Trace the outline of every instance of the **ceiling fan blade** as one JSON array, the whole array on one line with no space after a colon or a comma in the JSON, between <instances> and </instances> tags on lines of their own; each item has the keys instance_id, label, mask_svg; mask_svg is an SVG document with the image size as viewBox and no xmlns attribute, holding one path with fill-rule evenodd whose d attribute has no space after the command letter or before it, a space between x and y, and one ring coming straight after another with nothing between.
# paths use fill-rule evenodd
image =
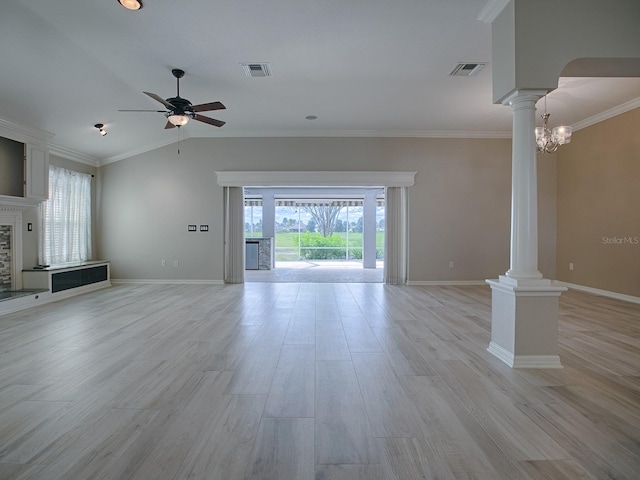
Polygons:
<instances>
[{"instance_id":1,"label":"ceiling fan blade","mask_svg":"<svg viewBox=\"0 0 640 480\"><path fill-rule=\"evenodd\" d=\"M166 110L151 110L133 109L122 109L117 111L122 112L149 112L162 113L166 113Z\"/></svg>"},{"instance_id":2,"label":"ceiling fan blade","mask_svg":"<svg viewBox=\"0 0 640 480\"><path fill-rule=\"evenodd\" d=\"M193 118L195 120L215 126L219 127L223 126L226 122L211 118L197 114L195 114Z\"/></svg>"},{"instance_id":3,"label":"ceiling fan blade","mask_svg":"<svg viewBox=\"0 0 640 480\"><path fill-rule=\"evenodd\" d=\"M169 121L168 120L164 128L165 129L171 129L177 127L174 124Z\"/></svg>"},{"instance_id":4,"label":"ceiling fan blade","mask_svg":"<svg viewBox=\"0 0 640 480\"><path fill-rule=\"evenodd\" d=\"M174 106L156 94L148 92L142 92L144 93L150 97L166 106L169 110L173 111L175 108Z\"/></svg>"},{"instance_id":5,"label":"ceiling fan blade","mask_svg":"<svg viewBox=\"0 0 640 480\"><path fill-rule=\"evenodd\" d=\"M221 102L217 101L213 102L204 104L195 105L191 107L194 112L208 111L224 109L226 108Z\"/></svg>"}]
</instances>

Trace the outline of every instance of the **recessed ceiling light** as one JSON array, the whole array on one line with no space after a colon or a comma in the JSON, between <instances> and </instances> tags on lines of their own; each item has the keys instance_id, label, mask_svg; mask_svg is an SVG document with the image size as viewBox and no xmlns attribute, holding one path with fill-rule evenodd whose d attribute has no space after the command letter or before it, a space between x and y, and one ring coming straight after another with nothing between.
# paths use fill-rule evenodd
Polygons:
<instances>
[{"instance_id":1,"label":"recessed ceiling light","mask_svg":"<svg viewBox=\"0 0 640 480\"><path fill-rule=\"evenodd\" d=\"M318 117L315 115L309 115L305 117L305 119L310 120L316 120Z\"/></svg>"},{"instance_id":2,"label":"recessed ceiling light","mask_svg":"<svg viewBox=\"0 0 640 480\"><path fill-rule=\"evenodd\" d=\"M118 0L118 3L124 7L125 8L131 10L139 10L143 8L142 0Z\"/></svg>"}]
</instances>

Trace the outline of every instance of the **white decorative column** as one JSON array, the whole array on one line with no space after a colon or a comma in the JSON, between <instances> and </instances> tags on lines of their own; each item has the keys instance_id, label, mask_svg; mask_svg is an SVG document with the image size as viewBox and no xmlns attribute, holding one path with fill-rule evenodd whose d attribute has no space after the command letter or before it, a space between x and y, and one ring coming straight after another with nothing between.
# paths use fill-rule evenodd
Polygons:
<instances>
[{"instance_id":1,"label":"white decorative column","mask_svg":"<svg viewBox=\"0 0 640 480\"><path fill-rule=\"evenodd\" d=\"M492 289L492 314L491 341L488 350L510 366L516 368L562 368L557 352L558 336L558 307L559 297L566 288L555 286L538 271L537 175L535 133L535 105L538 99L546 94L546 90L520 90L507 97L503 103L511 106L513 111L512 166L511 243L510 269L497 280L487 280Z\"/></svg>"}]
</instances>

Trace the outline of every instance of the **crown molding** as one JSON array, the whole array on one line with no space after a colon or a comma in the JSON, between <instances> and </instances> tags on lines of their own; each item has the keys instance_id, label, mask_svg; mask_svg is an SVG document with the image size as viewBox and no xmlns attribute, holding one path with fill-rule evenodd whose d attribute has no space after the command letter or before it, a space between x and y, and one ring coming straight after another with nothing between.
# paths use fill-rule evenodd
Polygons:
<instances>
[{"instance_id":1,"label":"crown molding","mask_svg":"<svg viewBox=\"0 0 640 480\"><path fill-rule=\"evenodd\" d=\"M306 131L302 132L298 131L275 130L271 131L260 130L250 131L245 130L235 132L228 129L222 134L213 137L209 135L191 135L191 138L252 138L269 137L290 138L311 137L309 138L326 137L358 138L362 137L377 138L484 138L489 139L512 138L511 131L486 131L482 132L460 131L432 131L410 130L383 131L373 130L322 130Z\"/></svg>"},{"instance_id":2,"label":"crown molding","mask_svg":"<svg viewBox=\"0 0 640 480\"><path fill-rule=\"evenodd\" d=\"M14 123L4 119L0 119L0 136L24 143L46 143L55 136L52 133L32 127L28 127Z\"/></svg>"},{"instance_id":3,"label":"crown molding","mask_svg":"<svg viewBox=\"0 0 640 480\"><path fill-rule=\"evenodd\" d=\"M138 155L157 149L162 148L175 143L191 138L191 136L187 134L181 140L177 141L175 139L156 143L152 144L115 156L99 160L97 166L99 167L104 166L108 164L113 163Z\"/></svg>"},{"instance_id":4,"label":"crown molding","mask_svg":"<svg viewBox=\"0 0 640 480\"><path fill-rule=\"evenodd\" d=\"M71 160L80 163L88 165L93 167L97 167L100 161L98 158L88 155L57 145L49 144L49 151L50 155L53 155Z\"/></svg>"},{"instance_id":5,"label":"crown molding","mask_svg":"<svg viewBox=\"0 0 640 480\"><path fill-rule=\"evenodd\" d=\"M637 98L606 111L580 121L572 125L573 130L576 131L585 128L627 112L636 108L640 107L640 97Z\"/></svg>"},{"instance_id":6,"label":"crown molding","mask_svg":"<svg viewBox=\"0 0 640 480\"><path fill-rule=\"evenodd\" d=\"M392 131L360 130L323 130L299 132L295 131L267 131L261 130L249 131L245 130L236 132L228 130L214 136L209 135L187 134L181 141L193 138L205 138L209 139L224 138L345 138L412 138L475 139L509 139L513 137L510 131L494 131L478 132L456 131L420 131L412 130ZM98 160L98 167L113 163L144 153L176 143L176 139L153 144L115 156Z\"/></svg>"}]
</instances>

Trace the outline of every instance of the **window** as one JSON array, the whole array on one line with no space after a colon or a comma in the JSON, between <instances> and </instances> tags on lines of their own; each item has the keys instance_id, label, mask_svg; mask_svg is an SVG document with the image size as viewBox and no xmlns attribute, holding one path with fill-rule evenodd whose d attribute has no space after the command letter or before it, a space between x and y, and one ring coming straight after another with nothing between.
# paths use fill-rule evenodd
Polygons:
<instances>
[{"instance_id":1,"label":"window","mask_svg":"<svg viewBox=\"0 0 640 480\"><path fill-rule=\"evenodd\" d=\"M249 200L245 199L244 208L244 220L245 224L244 229L244 233L245 237L262 237L262 205L261 200Z\"/></svg>"},{"instance_id":2,"label":"window","mask_svg":"<svg viewBox=\"0 0 640 480\"><path fill-rule=\"evenodd\" d=\"M51 265L89 260L92 256L91 235L91 175L81 173L50 165L49 174L49 200L41 204L41 228L39 260L42 265Z\"/></svg>"}]
</instances>

